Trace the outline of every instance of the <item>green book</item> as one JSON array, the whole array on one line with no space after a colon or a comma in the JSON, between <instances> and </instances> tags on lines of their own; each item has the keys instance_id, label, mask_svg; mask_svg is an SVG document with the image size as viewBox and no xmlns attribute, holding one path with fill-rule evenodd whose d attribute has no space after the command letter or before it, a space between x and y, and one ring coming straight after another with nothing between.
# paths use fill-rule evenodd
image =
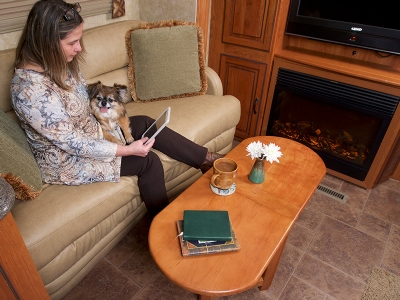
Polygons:
<instances>
[{"instance_id":1,"label":"green book","mask_svg":"<svg viewBox=\"0 0 400 300\"><path fill-rule=\"evenodd\" d=\"M231 227L228 212L226 211L198 210L185 210L183 218L183 240L216 241L228 241L232 240Z\"/></svg>"}]
</instances>

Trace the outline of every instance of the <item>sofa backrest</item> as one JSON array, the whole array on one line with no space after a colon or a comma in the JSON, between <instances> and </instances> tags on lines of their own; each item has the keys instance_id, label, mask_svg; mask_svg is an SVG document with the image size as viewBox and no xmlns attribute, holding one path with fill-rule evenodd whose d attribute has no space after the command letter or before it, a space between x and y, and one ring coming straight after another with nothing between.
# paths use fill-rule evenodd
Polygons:
<instances>
[{"instance_id":1,"label":"sofa backrest","mask_svg":"<svg viewBox=\"0 0 400 300\"><path fill-rule=\"evenodd\" d=\"M83 36L83 41L86 51L85 62L81 67L84 78L90 81L91 78L95 78L101 75L126 67L128 63L128 58L125 43L125 34L128 30L136 27L140 24L145 22L132 20L113 23L85 30ZM0 109L15 118L11 104L10 89L10 84L13 74L13 65L15 58L15 49L9 49L0 51Z\"/></svg>"},{"instance_id":2,"label":"sofa backrest","mask_svg":"<svg viewBox=\"0 0 400 300\"><path fill-rule=\"evenodd\" d=\"M12 110L10 92L10 85L13 74L13 66L15 59L15 49L11 49L5 50L0 51L0 109L8 114Z\"/></svg>"},{"instance_id":3,"label":"sofa backrest","mask_svg":"<svg viewBox=\"0 0 400 300\"><path fill-rule=\"evenodd\" d=\"M86 48L85 63L80 67L84 78L88 80L92 78L111 71L126 67L128 63L128 59L127 50L125 44L125 33L129 30L136 27L143 22L139 21L122 21L85 30L83 38L84 47Z\"/></svg>"}]
</instances>

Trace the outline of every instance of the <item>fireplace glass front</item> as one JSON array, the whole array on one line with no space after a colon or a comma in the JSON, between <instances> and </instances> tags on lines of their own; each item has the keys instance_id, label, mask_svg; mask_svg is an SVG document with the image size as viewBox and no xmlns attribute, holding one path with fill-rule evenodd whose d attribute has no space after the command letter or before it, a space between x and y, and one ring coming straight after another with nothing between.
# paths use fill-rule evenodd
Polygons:
<instances>
[{"instance_id":1,"label":"fireplace glass front","mask_svg":"<svg viewBox=\"0 0 400 300\"><path fill-rule=\"evenodd\" d=\"M273 135L288 138L299 142L309 147L318 153L328 168L362 181L366 176L385 134L399 101L398 97L306 74L284 69L279 69L266 135Z\"/></svg>"}]
</instances>

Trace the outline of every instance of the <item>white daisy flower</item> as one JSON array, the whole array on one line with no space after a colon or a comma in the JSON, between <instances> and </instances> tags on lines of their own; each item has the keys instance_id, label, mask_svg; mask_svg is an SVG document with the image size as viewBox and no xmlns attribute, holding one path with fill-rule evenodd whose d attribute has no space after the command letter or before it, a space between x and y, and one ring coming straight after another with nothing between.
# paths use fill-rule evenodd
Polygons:
<instances>
[{"instance_id":1,"label":"white daisy flower","mask_svg":"<svg viewBox=\"0 0 400 300\"><path fill-rule=\"evenodd\" d=\"M282 153L278 150L280 150L280 147L273 143L271 143L268 145L263 144L259 141L255 142L253 142L248 145L246 149L248 153L247 156L251 156L252 160L254 160L254 158L264 159L272 163L275 161L279 163L279 162L278 158L282 156Z\"/></svg>"},{"instance_id":2,"label":"white daisy flower","mask_svg":"<svg viewBox=\"0 0 400 300\"><path fill-rule=\"evenodd\" d=\"M265 159L271 163L272 163L275 161L279 163L279 162L278 158L282 156L282 153L278 150L280 150L280 147L273 143L268 144L270 145L264 145L263 150L263 155Z\"/></svg>"},{"instance_id":3,"label":"white daisy flower","mask_svg":"<svg viewBox=\"0 0 400 300\"><path fill-rule=\"evenodd\" d=\"M263 144L259 141L257 142L253 142L248 145L246 149L249 153L246 156L250 155L253 161L254 158L261 158L263 154Z\"/></svg>"}]
</instances>

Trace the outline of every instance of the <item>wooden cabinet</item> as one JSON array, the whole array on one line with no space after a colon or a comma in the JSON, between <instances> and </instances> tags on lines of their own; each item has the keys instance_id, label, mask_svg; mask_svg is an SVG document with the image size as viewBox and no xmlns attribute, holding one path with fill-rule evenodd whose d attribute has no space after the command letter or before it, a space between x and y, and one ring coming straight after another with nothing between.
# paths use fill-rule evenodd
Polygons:
<instances>
[{"instance_id":1,"label":"wooden cabinet","mask_svg":"<svg viewBox=\"0 0 400 300\"><path fill-rule=\"evenodd\" d=\"M235 95L241 102L241 118L236 129L236 137L244 139L251 136L257 135L257 121L260 116L261 102L264 83L265 81L267 65L222 54L221 57L221 67L220 74L224 88L224 94Z\"/></svg>"},{"instance_id":2,"label":"wooden cabinet","mask_svg":"<svg viewBox=\"0 0 400 300\"><path fill-rule=\"evenodd\" d=\"M223 34L222 39L223 43L229 43L235 45L253 48L266 51L270 51L271 41L271 36L273 25L276 1L272 0L226 0L223 15Z\"/></svg>"},{"instance_id":3,"label":"wooden cabinet","mask_svg":"<svg viewBox=\"0 0 400 300\"><path fill-rule=\"evenodd\" d=\"M337 78L345 76L349 82L357 81L356 85L366 87L374 86L377 91L400 95L400 55L378 55L375 51L319 41L297 36L290 36L285 34L285 30L290 0L213 0L211 10L210 31L208 57L208 65L220 75L224 88L224 93L234 95L240 100L242 107L241 118L236 131L236 138L242 139L253 136L266 134L266 127L268 123L273 91L275 87L273 68L279 61L286 60L288 70L295 70L299 68L312 69L317 73L328 74L326 78ZM400 108L398 107L366 179L361 182L348 177L332 170L327 170L330 174L370 189L390 176L400 180L400 167L398 163L400 159L399 133L400 129Z\"/></svg>"},{"instance_id":4,"label":"wooden cabinet","mask_svg":"<svg viewBox=\"0 0 400 300\"><path fill-rule=\"evenodd\" d=\"M209 60L208 65L220 75L224 89L224 94L234 95L241 101L241 118L237 127L236 138L244 139L258 134L260 130L262 121L262 113L264 109L267 90L268 75L272 58L271 52L273 27L277 4L277 0L217 0L212 3L211 16L210 43Z\"/></svg>"}]
</instances>

